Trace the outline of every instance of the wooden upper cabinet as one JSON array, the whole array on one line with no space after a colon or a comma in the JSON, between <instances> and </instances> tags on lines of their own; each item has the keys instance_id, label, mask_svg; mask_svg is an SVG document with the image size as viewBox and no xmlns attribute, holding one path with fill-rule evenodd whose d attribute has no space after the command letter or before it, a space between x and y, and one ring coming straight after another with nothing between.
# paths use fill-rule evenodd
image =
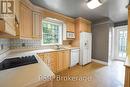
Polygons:
<instances>
[{"instance_id":1,"label":"wooden upper cabinet","mask_svg":"<svg viewBox=\"0 0 130 87\"><path fill-rule=\"evenodd\" d=\"M32 18L33 18L32 14L32 10L25 5L21 3L20 6L20 24L19 22L20 26L20 37L23 38L32 38L33 32L33 25Z\"/></svg>"},{"instance_id":2,"label":"wooden upper cabinet","mask_svg":"<svg viewBox=\"0 0 130 87\"><path fill-rule=\"evenodd\" d=\"M1 19L0 22L0 33L3 33L1 34L0 35L0 37L4 37L6 35L11 36L15 36L16 34L15 28L15 24L13 20L14 19L9 19L7 23L7 20L3 19Z\"/></svg>"},{"instance_id":3,"label":"wooden upper cabinet","mask_svg":"<svg viewBox=\"0 0 130 87\"><path fill-rule=\"evenodd\" d=\"M75 24L76 27L75 32L75 36L76 36L74 40L72 42L72 46L74 46L79 47L80 45L80 33L83 32L91 32L91 22L90 21L80 17L76 19Z\"/></svg>"},{"instance_id":4,"label":"wooden upper cabinet","mask_svg":"<svg viewBox=\"0 0 130 87\"><path fill-rule=\"evenodd\" d=\"M76 19L76 25L77 25L76 29L77 29L81 32L91 32L91 22L87 20L80 17Z\"/></svg>"},{"instance_id":5,"label":"wooden upper cabinet","mask_svg":"<svg viewBox=\"0 0 130 87\"><path fill-rule=\"evenodd\" d=\"M38 39L40 39L42 35L42 14L38 12L34 11L33 12L33 38Z\"/></svg>"},{"instance_id":6,"label":"wooden upper cabinet","mask_svg":"<svg viewBox=\"0 0 130 87\"><path fill-rule=\"evenodd\" d=\"M67 32L75 32L75 23L73 22L67 21L66 26L67 24Z\"/></svg>"}]
</instances>

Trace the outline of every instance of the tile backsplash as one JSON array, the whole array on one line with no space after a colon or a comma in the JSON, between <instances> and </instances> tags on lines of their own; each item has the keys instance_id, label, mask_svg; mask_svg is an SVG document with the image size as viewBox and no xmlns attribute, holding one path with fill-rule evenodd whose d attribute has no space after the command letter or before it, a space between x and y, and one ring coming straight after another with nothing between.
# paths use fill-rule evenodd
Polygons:
<instances>
[{"instance_id":1,"label":"tile backsplash","mask_svg":"<svg viewBox=\"0 0 130 87\"><path fill-rule=\"evenodd\" d=\"M42 46L41 44L41 40L29 40L15 39L11 39L10 42L10 47L11 49L22 48L38 48L43 49L54 48L55 46L54 45L50 46L51 45L47 46ZM63 45L69 45L70 42L69 41L65 41L64 40Z\"/></svg>"},{"instance_id":2,"label":"tile backsplash","mask_svg":"<svg viewBox=\"0 0 130 87\"><path fill-rule=\"evenodd\" d=\"M10 40L8 39L0 39L0 54L1 54L9 50L10 46Z\"/></svg>"}]
</instances>

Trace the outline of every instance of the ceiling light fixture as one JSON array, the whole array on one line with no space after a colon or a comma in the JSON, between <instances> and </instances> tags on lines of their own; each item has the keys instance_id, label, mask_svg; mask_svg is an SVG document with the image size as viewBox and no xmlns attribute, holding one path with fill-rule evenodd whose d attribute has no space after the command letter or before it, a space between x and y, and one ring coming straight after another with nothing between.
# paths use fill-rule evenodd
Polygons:
<instances>
[{"instance_id":1,"label":"ceiling light fixture","mask_svg":"<svg viewBox=\"0 0 130 87\"><path fill-rule=\"evenodd\" d=\"M88 0L87 3L88 8L93 9L94 9L102 5L103 4L102 0Z\"/></svg>"}]
</instances>

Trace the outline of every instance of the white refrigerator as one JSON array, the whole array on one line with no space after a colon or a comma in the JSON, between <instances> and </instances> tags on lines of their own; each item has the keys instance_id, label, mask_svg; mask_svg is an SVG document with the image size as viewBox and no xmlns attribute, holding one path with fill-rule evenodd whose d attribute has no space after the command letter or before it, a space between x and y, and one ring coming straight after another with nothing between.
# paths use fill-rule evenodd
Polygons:
<instances>
[{"instance_id":1,"label":"white refrigerator","mask_svg":"<svg viewBox=\"0 0 130 87\"><path fill-rule=\"evenodd\" d=\"M83 65L87 64L91 62L91 58L92 46L92 33L82 32L80 34L80 63L78 64Z\"/></svg>"}]
</instances>

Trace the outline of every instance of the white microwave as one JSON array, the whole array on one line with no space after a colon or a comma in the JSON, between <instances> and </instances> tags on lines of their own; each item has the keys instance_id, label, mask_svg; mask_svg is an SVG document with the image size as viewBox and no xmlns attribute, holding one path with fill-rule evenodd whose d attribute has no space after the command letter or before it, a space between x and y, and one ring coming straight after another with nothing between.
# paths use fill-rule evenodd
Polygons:
<instances>
[{"instance_id":1,"label":"white microwave","mask_svg":"<svg viewBox=\"0 0 130 87\"><path fill-rule=\"evenodd\" d=\"M67 38L70 39L76 38L75 37L75 33L73 32L67 32Z\"/></svg>"}]
</instances>

